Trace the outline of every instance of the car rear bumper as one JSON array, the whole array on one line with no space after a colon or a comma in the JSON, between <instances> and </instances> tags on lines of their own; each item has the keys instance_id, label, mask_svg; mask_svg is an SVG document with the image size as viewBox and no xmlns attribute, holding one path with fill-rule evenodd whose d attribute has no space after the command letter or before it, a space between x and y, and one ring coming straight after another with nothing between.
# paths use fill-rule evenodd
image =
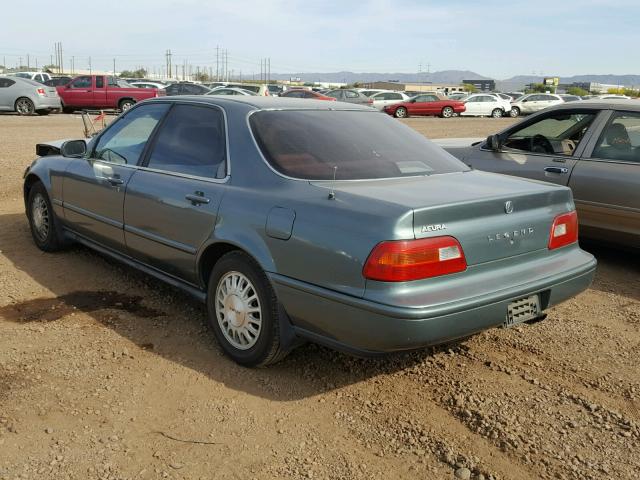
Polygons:
<instances>
[{"instance_id":1,"label":"car rear bumper","mask_svg":"<svg viewBox=\"0 0 640 480\"><path fill-rule=\"evenodd\" d=\"M298 335L335 348L358 354L372 354L421 348L468 336L493 327L502 325L506 319L508 305L512 302L539 293L542 310L565 301L588 288L595 274L596 262L593 256L577 248L568 254L574 257L570 267L530 281L492 292L478 297L464 298L445 304L416 307L394 306L341 294L275 274L269 274L279 298L288 314Z\"/></svg>"},{"instance_id":2,"label":"car rear bumper","mask_svg":"<svg viewBox=\"0 0 640 480\"><path fill-rule=\"evenodd\" d=\"M39 99L35 102L35 106L36 110L55 109L61 109L61 102L59 97L45 97Z\"/></svg>"}]
</instances>

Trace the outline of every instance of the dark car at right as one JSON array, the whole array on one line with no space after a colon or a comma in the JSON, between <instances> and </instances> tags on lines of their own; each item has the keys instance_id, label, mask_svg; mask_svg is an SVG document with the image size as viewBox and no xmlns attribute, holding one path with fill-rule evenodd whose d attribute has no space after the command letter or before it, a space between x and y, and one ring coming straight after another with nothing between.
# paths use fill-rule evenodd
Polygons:
<instances>
[{"instance_id":1,"label":"dark car at right","mask_svg":"<svg viewBox=\"0 0 640 480\"><path fill-rule=\"evenodd\" d=\"M474 169L524 177L566 186L572 189L580 223L581 236L640 250L640 104L627 100L589 100L563 104L543 110L484 140L462 139L456 144L455 138L435 141Z\"/></svg>"}]
</instances>

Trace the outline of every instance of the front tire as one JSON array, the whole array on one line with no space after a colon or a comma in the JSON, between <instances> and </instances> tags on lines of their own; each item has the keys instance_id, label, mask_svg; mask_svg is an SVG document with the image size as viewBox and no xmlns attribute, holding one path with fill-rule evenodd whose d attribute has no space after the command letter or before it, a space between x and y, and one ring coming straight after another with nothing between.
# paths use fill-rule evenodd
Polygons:
<instances>
[{"instance_id":1,"label":"front tire","mask_svg":"<svg viewBox=\"0 0 640 480\"><path fill-rule=\"evenodd\" d=\"M399 118L407 118L408 116L408 112L406 108L404 107L398 107L394 113L394 117Z\"/></svg>"},{"instance_id":2,"label":"front tire","mask_svg":"<svg viewBox=\"0 0 640 480\"><path fill-rule=\"evenodd\" d=\"M224 352L237 363L248 367L265 366L279 361L288 353L282 346L279 305L275 292L265 273L255 261L245 253L238 251L232 251L221 257L215 265L209 279L207 299L208 318L215 335Z\"/></svg>"},{"instance_id":3,"label":"front tire","mask_svg":"<svg viewBox=\"0 0 640 480\"><path fill-rule=\"evenodd\" d=\"M520 109L517 107L512 107L512 108L509 113L510 117L513 118L517 118L520 114Z\"/></svg>"},{"instance_id":4,"label":"front tire","mask_svg":"<svg viewBox=\"0 0 640 480\"><path fill-rule=\"evenodd\" d=\"M33 115L35 111L35 106L33 102L28 98L24 97L21 97L16 100L15 105L15 110L18 114L22 116L29 115Z\"/></svg>"},{"instance_id":5,"label":"front tire","mask_svg":"<svg viewBox=\"0 0 640 480\"><path fill-rule=\"evenodd\" d=\"M59 234L57 220L47 193L45 188L42 183L38 182L31 187L29 192L27 204L27 214L30 228L33 239L39 249L46 252L52 252L57 251L63 248L63 241Z\"/></svg>"},{"instance_id":6,"label":"front tire","mask_svg":"<svg viewBox=\"0 0 640 480\"><path fill-rule=\"evenodd\" d=\"M454 113L454 111L452 107L447 107L449 106L445 107L444 107L441 113L441 116L444 118L449 118L453 117Z\"/></svg>"},{"instance_id":7,"label":"front tire","mask_svg":"<svg viewBox=\"0 0 640 480\"><path fill-rule=\"evenodd\" d=\"M494 118L500 118L503 116L503 112L502 109L498 108L497 108L492 111L491 116Z\"/></svg>"}]
</instances>

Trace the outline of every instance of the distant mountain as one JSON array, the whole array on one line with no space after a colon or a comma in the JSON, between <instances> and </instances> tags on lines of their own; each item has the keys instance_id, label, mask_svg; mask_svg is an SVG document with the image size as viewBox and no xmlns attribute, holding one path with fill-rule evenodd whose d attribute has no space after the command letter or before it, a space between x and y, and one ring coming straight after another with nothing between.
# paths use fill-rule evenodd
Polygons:
<instances>
[{"instance_id":1,"label":"distant mountain","mask_svg":"<svg viewBox=\"0 0 640 480\"><path fill-rule=\"evenodd\" d=\"M362 83L380 81L398 81L399 83L428 82L438 84L458 84L467 79L487 79L488 77L483 76L471 71L450 70L428 73L356 73L347 71L330 73L311 73L271 74L271 78L275 80L288 80L291 78L299 78L305 82L353 83L358 82Z\"/></svg>"}]
</instances>

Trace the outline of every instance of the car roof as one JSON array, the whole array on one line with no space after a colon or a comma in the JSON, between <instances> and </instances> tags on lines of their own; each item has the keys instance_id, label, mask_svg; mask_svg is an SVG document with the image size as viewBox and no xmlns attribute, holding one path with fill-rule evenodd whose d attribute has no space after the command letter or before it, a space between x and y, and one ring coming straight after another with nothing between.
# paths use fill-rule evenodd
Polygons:
<instances>
[{"instance_id":1,"label":"car roof","mask_svg":"<svg viewBox=\"0 0 640 480\"><path fill-rule=\"evenodd\" d=\"M370 112L377 112L369 106L338 102L329 102L321 100L280 97L252 96L236 96L230 97L226 96L204 95L184 95L177 97L167 96L150 99L144 102L164 102L168 101L177 103L184 102L194 103L193 102L209 104L224 107L231 107L235 104L239 107L243 105L252 109L265 110L358 110Z\"/></svg>"},{"instance_id":2,"label":"car roof","mask_svg":"<svg viewBox=\"0 0 640 480\"><path fill-rule=\"evenodd\" d=\"M640 111L640 102L635 102L631 100L622 99L618 100L613 99L609 100L600 99L596 98L597 99L588 99L581 102L577 105L576 103L567 103L552 107L555 109L571 109L588 107L597 109L606 110L610 109L619 110L625 110Z\"/></svg>"}]
</instances>

